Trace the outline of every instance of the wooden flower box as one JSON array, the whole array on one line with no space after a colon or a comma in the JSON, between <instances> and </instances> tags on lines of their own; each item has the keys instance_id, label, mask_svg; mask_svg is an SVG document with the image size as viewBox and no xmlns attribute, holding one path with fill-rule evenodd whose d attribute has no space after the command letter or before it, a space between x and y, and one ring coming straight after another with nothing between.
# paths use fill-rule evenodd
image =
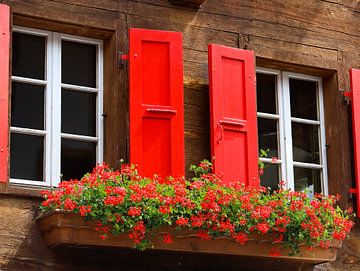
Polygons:
<instances>
[{"instance_id":1,"label":"wooden flower box","mask_svg":"<svg viewBox=\"0 0 360 271\"><path fill-rule=\"evenodd\" d=\"M181 252L196 253L203 253L221 255L232 255L252 257L267 259L274 258L270 255L270 251L275 248L281 253L277 258L278 260L302 262L310 265L336 260L337 249L341 247L341 242L333 242L329 248L325 249L319 247L315 247L310 251L304 246L300 246L300 253L295 256L288 256L289 250L283 248L281 243L273 243L270 235L258 235L250 236L249 241L244 245L229 239L223 237L215 240L201 240L194 232L185 230L181 231L175 231L175 229L170 227L165 227L154 231L152 241L154 245L153 249L157 250ZM84 221L83 217L75 214L62 212L49 213L38 218L40 232L42 233L45 244L50 247L63 246L82 246L131 248L133 244L127 234L111 235L105 240L99 239L99 234L95 229L94 223ZM166 233L171 233L174 241L170 244L163 243L162 236Z\"/></svg>"}]
</instances>

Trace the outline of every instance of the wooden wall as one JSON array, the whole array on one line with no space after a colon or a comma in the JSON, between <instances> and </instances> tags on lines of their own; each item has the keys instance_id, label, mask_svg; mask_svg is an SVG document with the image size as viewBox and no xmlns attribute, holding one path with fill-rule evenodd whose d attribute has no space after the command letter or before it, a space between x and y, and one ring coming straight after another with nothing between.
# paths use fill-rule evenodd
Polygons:
<instances>
[{"instance_id":1,"label":"wooden wall","mask_svg":"<svg viewBox=\"0 0 360 271\"><path fill-rule=\"evenodd\" d=\"M127 69L117 69L116 52L127 51L127 29L133 27L179 31L183 32L185 96L185 131L186 165L197 162L205 158L210 159L207 60L207 44L211 42L236 47L255 50L258 66L288 70L322 76L324 80L324 90L329 179L330 193L341 193L344 197L342 204L351 202L347 191L352 185L351 152L349 117L349 106L343 101L342 91L349 89L348 71L350 67L360 68L360 2L356 0L309 0L305 1L291 0L206 0L199 10L175 6L167 0L2 0L1 2L12 6L14 24L41 28L103 39L105 51L105 139L105 160L114 167L118 167L118 161L122 158L128 159L128 102ZM81 265L76 263L76 256L68 257L49 250L43 246L34 221L38 200L25 195L24 189L9 187L7 191L8 195L0 193L0 270L98 270L105 260L99 260L99 267L91 259L92 267L87 266L83 256ZM172 266L167 268L162 265L163 270L174 270L179 267ZM107 261L109 270L116 268ZM152 268L139 267L140 271ZM163 261L156 261L161 265Z\"/></svg>"}]
</instances>

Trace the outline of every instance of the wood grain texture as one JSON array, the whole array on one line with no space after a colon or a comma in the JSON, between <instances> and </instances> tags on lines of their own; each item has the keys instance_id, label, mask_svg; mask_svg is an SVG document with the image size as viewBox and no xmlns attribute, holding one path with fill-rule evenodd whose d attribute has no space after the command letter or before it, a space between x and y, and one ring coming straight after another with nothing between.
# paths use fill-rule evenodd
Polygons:
<instances>
[{"instance_id":1,"label":"wood grain texture","mask_svg":"<svg viewBox=\"0 0 360 271\"><path fill-rule=\"evenodd\" d=\"M284 260L290 263L295 262L305 264L316 264L336 260L337 249L342 247L342 242L336 240L332 242L329 248L323 249L318 245L313 248L312 254L306 253L307 246L304 244L299 245L300 254L290 256L289 253L292 249L283 247L283 242L278 242L273 245L273 238L272 234L249 234L249 238L244 246L234 240L224 237L213 238L210 242L205 242L196 235L199 231L186 229L179 229L175 226L164 226L157 229L152 230L150 240L152 242L154 250L158 250L178 252L187 252L195 255L199 253L209 254L209 256L216 255L248 256L255 260L268 259L273 257L269 253L275 246L280 252L278 259L279 261ZM49 247L68 246L67 245L97 247L129 248L133 245L133 241L124 233L117 235L110 234L106 240L101 240L98 233L95 229L97 223L87 222L79 215L63 212L56 212L37 218L40 231L43 235L45 244ZM161 240L163 235L170 233L173 237L173 242L170 244L166 244Z\"/></svg>"},{"instance_id":2,"label":"wood grain texture","mask_svg":"<svg viewBox=\"0 0 360 271\"><path fill-rule=\"evenodd\" d=\"M14 14L20 14L23 16L35 17L43 20L58 21L66 24L82 26L106 30L115 30L116 26L115 22L118 17L118 13L114 12L90 7L86 7L70 4L44 0L34 0L26 1L20 0L14 1L4 0L3 3L10 5Z\"/></svg>"},{"instance_id":3,"label":"wood grain texture","mask_svg":"<svg viewBox=\"0 0 360 271\"><path fill-rule=\"evenodd\" d=\"M187 167L205 158L210 159L208 74L207 43L213 43L254 50L258 66L303 73L323 77L325 109L329 187L330 193L340 193L343 197L341 204L345 207L353 202L346 190L352 186L352 151L349 106L343 102L342 91L349 88L349 67L360 68L360 4L358 0L309 0L305 1L289 0L221 0L205 0L199 10L175 5L167 0L0 0L11 6L14 24L102 39L104 43L104 79L105 149L104 158L113 168L118 168L120 158L127 160L129 147L128 132L128 69L118 69L116 55L118 51L126 52L128 47L128 28L135 27L183 32L184 62L185 162ZM141 254L130 251L88 250L72 248L50 252L45 247L34 223L39 190L1 186L0 203L0 270L100 270L118 270L121 263L123 270L237 270L238 260L220 257L212 260L200 256L195 259L178 254L145 253ZM266 270L270 263L254 263L246 270Z\"/></svg>"}]
</instances>

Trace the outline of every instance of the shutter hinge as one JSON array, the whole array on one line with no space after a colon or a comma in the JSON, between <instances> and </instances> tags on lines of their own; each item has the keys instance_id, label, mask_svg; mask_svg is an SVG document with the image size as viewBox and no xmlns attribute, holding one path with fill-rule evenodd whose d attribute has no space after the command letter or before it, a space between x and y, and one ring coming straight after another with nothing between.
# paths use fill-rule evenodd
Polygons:
<instances>
[{"instance_id":1,"label":"shutter hinge","mask_svg":"<svg viewBox=\"0 0 360 271\"><path fill-rule=\"evenodd\" d=\"M355 188L349 188L348 193L349 191L350 197L351 198L353 198L353 195L357 195L358 193L357 189Z\"/></svg>"},{"instance_id":2,"label":"shutter hinge","mask_svg":"<svg viewBox=\"0 0 360 271\"><path fill-rule=\"evenodd\" d=\"M126 54L123 52L118 52L117 61L118 59L118 68L123 69L126 67L126 62L129 58L128 59L128 54Z\"/></svg>"},{"instance_id":3,"label":"shutter hinge","mask_svg":"<svg viewBox=\"0 0 360 271\"><path fill-rule=\"evenodd\" d=\"M353 194L357 194L357 190L354 188L350 188L349 191L349 193Z\"/></svg>"}]
</instances>

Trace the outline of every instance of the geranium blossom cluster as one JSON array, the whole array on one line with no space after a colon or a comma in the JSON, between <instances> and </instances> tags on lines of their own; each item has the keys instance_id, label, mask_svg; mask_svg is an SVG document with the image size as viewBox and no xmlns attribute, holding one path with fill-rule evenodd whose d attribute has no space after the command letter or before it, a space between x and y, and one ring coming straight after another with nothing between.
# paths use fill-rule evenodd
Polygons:
<instances>
[{"instance_id":1,"label":"geranium blossom cluster","mask_svg":"<svg viewBox=\"0 0 360 271\"><path fill-rule=\"evenodd\" d=\"M353 222L349 219L352 215L350 211L344 211L336 206L337 197L316 195L313 199L309 199L305 193L287 190L280 187L278 191L269 191L263 187L254 187L246 186L240 183L225 183L220 176L211 173L211 163L204 161L200 165L190 167L197 175L191 179L167 177L163 178L156 176L149 178L138 176L135 166L125 167L120 171L113 171L105 164L98 165L91 173L87 174L80 180L63 181L56 190L44 191L44 200L41 206L42 211L47 212L58 210L73 212L95 222L97 231L102 239L106 239L110 233L114 234L127 233L136 248L143 249L151 245L151 232L158 227L172 225L180 229L184 228L196 231L196 237L206 240L224 236L244 246L252 234L268 234L272 237L274 242L283 242L284 246L291 248L292 253L298 253L299 244L306 244L310 249L318 244L326 248L333 239L344 240L353 226ZM171 233L166 233L162 238L163 242L170 244L174 241Z\"/></svg>"}]
</instances>

